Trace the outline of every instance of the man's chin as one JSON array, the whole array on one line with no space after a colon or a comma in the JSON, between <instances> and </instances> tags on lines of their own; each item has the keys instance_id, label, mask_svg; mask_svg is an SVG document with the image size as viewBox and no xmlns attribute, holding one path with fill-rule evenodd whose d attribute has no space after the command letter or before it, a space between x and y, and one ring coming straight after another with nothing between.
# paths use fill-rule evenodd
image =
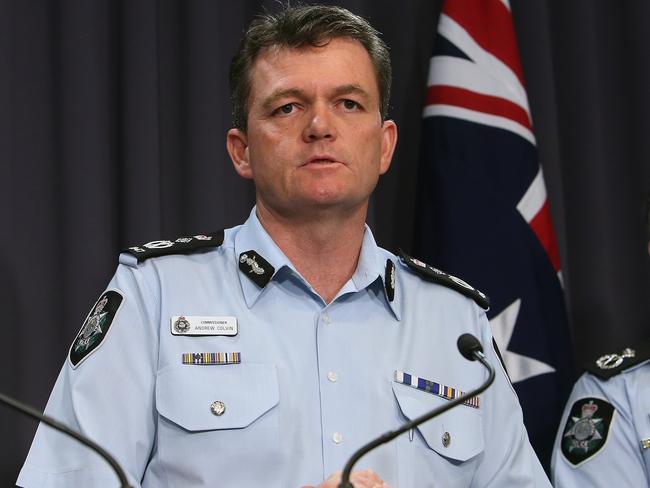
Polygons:
<instances>
[{"instance_id":1,"label":"man's chin","mask_svg":"<svg viewBox=\"0 0 650 488\"><path fill-rule=\"evenodd\" d=\"M306 199L297 207L307 215L321 216L339 214L352 214L361 209L367 208L368 204L368 199L362 200L346 198L338 198L331 197L327 198L314 198Z\"/></svg>"},{"instance_id":2,"label":"man's chin","mask_svg":"<svg viewBox=\"0 0 650 488\"><path fill-rule=\"evenodd\" d=\"M263 206L288 218L298 217L299 218L311 218L316 219L339 214L343 215L348 214L355 214L361 210L367 209L369 198L342 192L304 192L300 195L293 195L292 197L280 200L266 201Z\"/></svg>"}]
</instances>

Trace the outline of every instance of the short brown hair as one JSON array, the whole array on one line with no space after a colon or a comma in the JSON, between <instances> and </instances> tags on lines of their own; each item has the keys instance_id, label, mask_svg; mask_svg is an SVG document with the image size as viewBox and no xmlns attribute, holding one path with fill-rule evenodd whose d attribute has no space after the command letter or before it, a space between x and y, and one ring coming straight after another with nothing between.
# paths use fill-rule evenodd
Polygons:
<instances>
[{"instance_id":1,"label":"short brown hair","mask_svg":"<svg viewBox=\"0 0 650 488\"><path fill-rule=\"evenodd\" d=\"M317 47L326 45L333 38L345 37L359 41L368 53L374 68L380 96L380 111L382 120L386 120L389 103L391 80L391 64L387 45L379 38L379 33L364 19L341 7L318 5L301 5L293 7L287 6L278 13L265 13L257 17L246 30L240 43L238 51L231 61L229 79L233 110L232 115L234 127L245 131L247 127L248 106L251 84L251 69L257 55L264 49L277 46L296 48L308 45Z\"/></svg>"}]
</instances>

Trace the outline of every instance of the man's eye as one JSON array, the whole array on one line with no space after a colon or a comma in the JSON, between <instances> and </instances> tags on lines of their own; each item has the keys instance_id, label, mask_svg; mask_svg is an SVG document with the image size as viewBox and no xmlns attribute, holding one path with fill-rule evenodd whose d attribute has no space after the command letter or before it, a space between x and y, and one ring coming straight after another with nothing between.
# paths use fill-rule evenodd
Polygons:
<instances>
[{"instance_id":1,"label":"man's eye","mask_svg":"<svg viewBox=\"0 0 650 488\"><path fill-rule=\"evenodd\" d=\"M346 110L353 110L359 108L359 104L353 100L347 99L343 101L343 105Z\"/></svg>"},{"instance_id":2,"label":"man's eye","mask_svg":"<svg viewBox=\"0 0 650 488\"><path fill-rule=\"evenodd\" d=\"M281 106L277 109L276 108L275 113L282 114L289 114L293 112L294 108L295 108L293 103L289 103Z\"/></svg>"}]
</instances>

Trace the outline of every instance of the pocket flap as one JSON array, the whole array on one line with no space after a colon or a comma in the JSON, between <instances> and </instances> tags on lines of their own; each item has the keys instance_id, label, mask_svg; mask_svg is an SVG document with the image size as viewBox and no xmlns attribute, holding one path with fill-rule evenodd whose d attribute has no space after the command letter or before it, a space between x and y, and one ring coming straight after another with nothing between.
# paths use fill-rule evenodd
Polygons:
<instances>
[{"instance_id":1,"label":"pocket flap","mask_svg":"<svg viewBox=\"0 0 650 488\"><path fill-rule=\"evenodd\" d=\"M279 403L279 394L276 367L268 364L235 364L219 366L199 366L177 365L169 366L158 373L156 384L156 401L159 414L189 431L242 428L247 426ZM222 402L225 407L223 415L214 415L210 406L216 401Z\"/></svg>"},{"instance_id":2,"label":"pocket flap","mask_svg":"<svg viewBox=\"0 0 650 488\"><path fill-rule=\"evenodd\" d=\"M417 429L420 433L429 447L442 456L460 461L466 461L483 451L484 444L481 414L480 410L461 404L436 417L421 424ZM410 420L412 420L441 406L449 401L435 395L393 382L392 388L402 414ZM449 442L444 442L445 437Z\"/></svg>"}]
</instances>

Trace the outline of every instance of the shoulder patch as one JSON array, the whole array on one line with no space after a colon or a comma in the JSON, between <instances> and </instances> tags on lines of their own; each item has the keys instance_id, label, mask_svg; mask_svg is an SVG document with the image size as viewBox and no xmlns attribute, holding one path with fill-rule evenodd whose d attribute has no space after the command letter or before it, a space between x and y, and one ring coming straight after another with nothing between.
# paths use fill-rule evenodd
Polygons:
<instances>
[{"instance_id":1,"label":"shoulder patch","mask_svg":"<svg viewBox=\"0 0 650 488\"><path fill-rule=\"evenodd\" d=\"M184 254L193 252L197 250L209 247L218 247L223 243L224 237L224 231L220 230L206 235L197 235L186 237L180 237L174 240L162 240L152 241L139 246L132 246L121 251L127 253L135 257L140 262L153 257L175 254Z\"/></svg>"},{"instance_id":2,"label":"shoulder patch","mask_svg":"<svg viewBox=\"0 0 650 488\"><path fill-rule=\"evenodd\" d=\"M606 443L615 411L614 406L603 399L592 397L578 399L572 406L567 419L560 442L563 456L569 463L576 467L590 459L602 449Z\"/></svg>"},{"instance_id":3,"label":"shoulder patch","mask_svg":"<svg viewBox=\"0 0 650 488\"><path fill-rule=\"evenodd\" d=\"M644 344L637 348L626 348L619 353L612 353L603 355L596 360L589 363L585 366L585 370L594 375L602 379L607 380L612 377L617 375L626 370L650 359L650 344Z\"/></svg>"},{"instance_id":4,"label":"shoulder patch","mask_svg":"<svg viewBox=\"0 0 650 488\"><path fill-rule=\"evenodd\" d=\"M124 296L118 290L106 290L99 298L89 313L80 330L72 344L69 353L69 358L72 368L76 368L79 364L100 346L105 338L124 300Z\"/></svg>"},{"instance_id":5,"label":"shoulder patch","mask_svg":"<svg viewBox=\"0 0 650 488\"><path fill-rule=\"evenodd\" d=\"M448 287L472 299L481 307L486 310L489 308L490 301L488 297L482 292L476 289L461 279L446 273L421 261L407 255L400 249L399 252L400 259L411 269L417 273L427 281L434 282Z\"/></svg>"}]
</instances>

